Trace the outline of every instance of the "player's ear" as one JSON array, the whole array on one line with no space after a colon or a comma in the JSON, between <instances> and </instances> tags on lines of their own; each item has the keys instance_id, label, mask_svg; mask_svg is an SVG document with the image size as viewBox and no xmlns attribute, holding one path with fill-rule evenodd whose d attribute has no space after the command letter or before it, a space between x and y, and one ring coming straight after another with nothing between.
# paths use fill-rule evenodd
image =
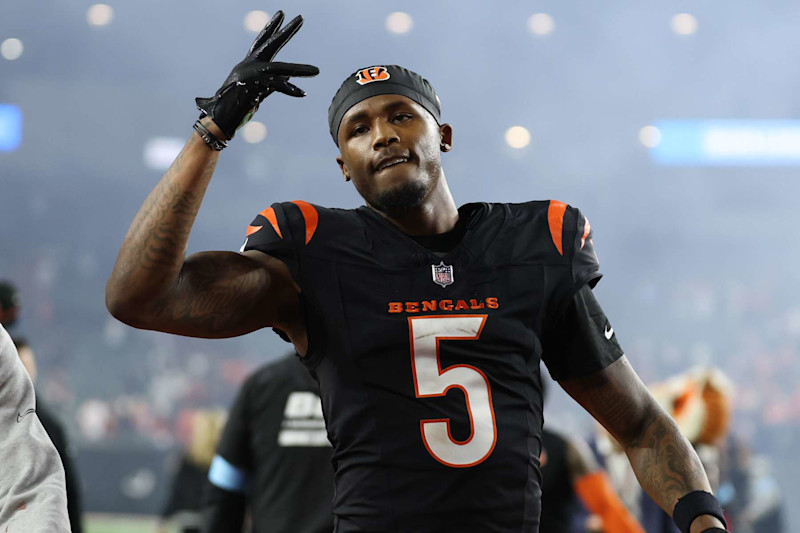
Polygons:
<instances>
[{"instance_id":1,"label":"player's ear","mask_svg":"<svg viewBox=\"0 0 800 533\"><path fill-rule=\"evenodd\" d=\"M344 175L345 181L350 181L350 177L349 172L345 163L341 156L337 156L336 159L337 163L339 166L343 175Z\"/></svg>"},{"instance_id":2,"label":"player's ear","mask_svg":"<svg viewBox=\"0 0 800 533\"><path fill-rule=\"evenodd\" d=\"M443 152L449 152L452 148L452 135L453 133L451 124L446 123L439 126L440 138L440 150Z\"/></svg>"}]
</instances>

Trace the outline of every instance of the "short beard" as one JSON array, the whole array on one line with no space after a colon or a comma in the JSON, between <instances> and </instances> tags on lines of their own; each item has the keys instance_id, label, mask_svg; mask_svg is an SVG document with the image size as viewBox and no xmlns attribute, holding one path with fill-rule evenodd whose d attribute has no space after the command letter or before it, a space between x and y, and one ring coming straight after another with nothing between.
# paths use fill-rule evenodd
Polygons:
<instances>
[{"instance_id":1,"label":"short beard","mask_svg":"<svg viewBox=\"0 0 800 533\"><path fill-rule=\"evenodd\" d=\"M425 184L417 180L413 180L404 184L382 192L378 193L372 202L372 206L376 209L390 216L395 217L403 215L419 207L425 199L429 191Z\"/></svg>"}]
</instances>

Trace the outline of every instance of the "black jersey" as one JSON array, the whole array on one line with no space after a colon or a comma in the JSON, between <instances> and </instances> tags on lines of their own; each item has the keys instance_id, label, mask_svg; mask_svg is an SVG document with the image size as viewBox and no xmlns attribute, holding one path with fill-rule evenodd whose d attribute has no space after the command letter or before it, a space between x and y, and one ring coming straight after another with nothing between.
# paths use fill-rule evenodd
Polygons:
<instances>
[{"instance_id":1,"label":"black jersey","mask_svg":"<svg viewBox=\"0 0 800 533\"><path fill-rule=\"evenodd\" d=\"M573 517L578 508L577 499L572 483L572 479L567 461L567 441L559 435L545 428L542 432L542 452L540 458L540 466L542 474L542 504L540 533L565 533L572 530Z\"/></svg>"},{"instance_id":2,"label":"black jersey","mask_svg":"<svg viewBox=\"0 0 800 533\"><path fill-rule=\"evenodd\" d=\"M209 476L211 483L231 492L245 491L253 521L253 533L330 533L334 527L331 506L333 495L332 451L326 436L317 385L295 355L289 355L259 369L245 382L230 412ZM241 517L230 517L224 512L213 513L217 524L209 524L206 530L214 532L229 530L227 522L241 523Z\"/></svg>"},{"instance_id":3,"label":"black jersey","mask_svg":"<svg viewBox=\"0 0 800 533\"><path fill-rule=\"evenodd\" d=\"M427 532L535 532L539 521L542 409L539 364L542 357L554 378L561 380L605 368L611 361L585 354L542 350L559 315L577 290L600 279L589 223L579 211L555 200L516 204L467 204L458 210L467 227L459 245L443 257L429 251L370 208L350 210L324 208L299 201L275 204L255 217L242 250L259 250L284 261L300 287L310 346L304 361L319 379L328 436L334 447L336 531Z\"/></svg>"}]
</instances>

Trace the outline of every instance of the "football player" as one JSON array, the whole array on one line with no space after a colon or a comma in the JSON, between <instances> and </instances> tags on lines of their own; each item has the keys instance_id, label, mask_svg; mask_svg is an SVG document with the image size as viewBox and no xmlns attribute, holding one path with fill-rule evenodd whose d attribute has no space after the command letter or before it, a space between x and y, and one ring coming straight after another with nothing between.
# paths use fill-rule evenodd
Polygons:
<instances>
[{"instance_id":1,"label":"football player","mask_svg":"<svg viewBox=\"0 0 800 533\"><path fill-rule=\"evenodd\" d=\"M184 257L188 236L222 149L270 93L304 96L289 78L317 75L315 66L275 62L274 57L301 26L300 16L281 28L283 13L277 13L213 97L196 100L202 113L187 144L138 212L126 236L107 286L106 303L113 315L132 326L197 337L231 337L269 326L283 331L318 379L329 439L333 446L336 490L333 505L335 531L494 532L536 532L540 515L540 457L542 417L539 362L543 358L552 376L623 445L643 486L687 533L724 531L723 515L696 454L633 371L591 290L600 278L590 225L579 210L557 201L456 206L442 168L442 154L452 150L453 128L440 119L441 105L432 86L419 75L396 65L362 67L344 81L329 109L330 132L341 153L336 159L344 179L351 181L367 205L353 210L324 208L299 201L273 204L254 217L241 252L206 252Z\"/></svg>"}]
</instances>

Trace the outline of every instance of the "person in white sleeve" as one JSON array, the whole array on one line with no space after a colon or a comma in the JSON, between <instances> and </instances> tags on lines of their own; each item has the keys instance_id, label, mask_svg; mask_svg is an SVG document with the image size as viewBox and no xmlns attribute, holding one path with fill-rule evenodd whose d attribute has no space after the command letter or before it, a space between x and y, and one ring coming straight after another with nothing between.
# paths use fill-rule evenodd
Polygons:
<instances>
[{"instance_id":1,"label":"person in white sleeve","mask_svg":"<svg viewBox=\"0 0 800 533\"><path fill-rule=\"evenodd\" d=\"M33 385L18 355L11 338L0 324L0 533L70 533L64 472L58 453L36 415L35 397Z\"/></svg>"}]
</instances>

